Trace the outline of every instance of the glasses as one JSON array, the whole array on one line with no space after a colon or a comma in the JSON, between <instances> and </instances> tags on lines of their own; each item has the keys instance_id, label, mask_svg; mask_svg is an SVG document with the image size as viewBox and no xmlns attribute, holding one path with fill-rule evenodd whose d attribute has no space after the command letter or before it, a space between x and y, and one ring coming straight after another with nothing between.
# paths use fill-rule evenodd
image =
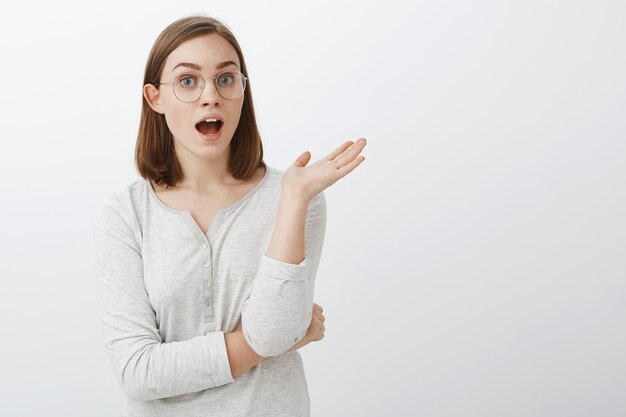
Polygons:
<instances>
[{"instance_id":1,"label":"glasses","mask_svg":"<svg viewBox=\"0 0 626 417\"><path fill-rule=\"evenodd\" d=\"M203 78L196 74L183 74L176 77L175 81L169 82L156 83L153 85L168 84L172 84L174 95L181 101L187 103L193 102L199 99L203 92L206 79L213 79L216 88L221 97L225 99L236 99L242 96L245 90L247 78L241 72L235 71L226 71L215 77L209 77Z\"/></svg>"}]
</instances>

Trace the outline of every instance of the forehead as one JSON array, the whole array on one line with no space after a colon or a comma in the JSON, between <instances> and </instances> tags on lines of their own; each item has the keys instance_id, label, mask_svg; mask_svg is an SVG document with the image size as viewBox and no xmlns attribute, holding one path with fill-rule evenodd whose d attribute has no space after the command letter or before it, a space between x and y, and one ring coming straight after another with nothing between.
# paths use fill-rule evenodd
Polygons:
<instances>
[{"instance_id":1,"label":"forehead","mask_svg":"<svg viewBox=\"0 0 626 417\"><path fill-rule=\"evenodd\" d=\"M165 62L164 69L167 72L171 72L173 67L182 62L187 62L199 64L205 71L215 69L216 65L222 62L229 61L234 61L240 67L240 62L236 50L228 41L218 34L213 33L204 35L185 41L169 54Z\"/></svg>"}]
</instances>

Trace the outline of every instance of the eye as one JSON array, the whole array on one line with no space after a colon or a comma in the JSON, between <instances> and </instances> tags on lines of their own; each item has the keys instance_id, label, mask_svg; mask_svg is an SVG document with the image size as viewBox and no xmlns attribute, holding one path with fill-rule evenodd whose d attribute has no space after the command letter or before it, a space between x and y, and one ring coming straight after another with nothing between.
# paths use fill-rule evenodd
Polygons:
<instances>
[{"instance_id":1,"label":"eye","mask_svg":"<svg viewBox=\"0 0 626 417\"><path fill-rule=\"evenodd\" d=\"M195 86L197 82L197 77L196 77L192 75L182 75L178 77L178 84L182 87L187 88L191 88Z\"/></svg>"},{"instance_id":2,"label":"eye","mask_svg":"<svg viewBox=\"0 0 626 417\"><path fill-rule=\"evenodd\" d=\"M220 85L227 86L233 83L235 77L234 74L230 73L222 73L218 78L218 82Z\"/></svg>"}]
</instances>

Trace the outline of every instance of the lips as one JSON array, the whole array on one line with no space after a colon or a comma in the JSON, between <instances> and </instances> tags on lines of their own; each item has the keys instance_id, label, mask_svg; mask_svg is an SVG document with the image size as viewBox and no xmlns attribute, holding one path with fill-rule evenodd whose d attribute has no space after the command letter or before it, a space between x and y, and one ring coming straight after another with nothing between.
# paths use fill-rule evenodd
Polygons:
<instances>
[{"instance_id":1,"label":"lips","mask_svg":"<svg viewBox=\"0 0 626 417\"><path fill-rule=\"evenodd\" d=\"M197 123L195 127L199 132L205 135L212 135L218 133L222 128L224 124L220 119L215 122L207 122L204 120Z\"/></svg>"}]
</instances>

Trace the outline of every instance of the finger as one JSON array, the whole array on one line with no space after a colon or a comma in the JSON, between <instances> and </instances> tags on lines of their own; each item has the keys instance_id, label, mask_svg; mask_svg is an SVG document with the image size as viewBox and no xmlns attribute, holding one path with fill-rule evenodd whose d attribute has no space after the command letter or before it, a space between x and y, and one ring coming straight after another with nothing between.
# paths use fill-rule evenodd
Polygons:
<instances>
[{"instance_id":1,"label":"finger","mask_svg":"<svg viewBox=\"0 0 626 417\"><path fill-rule=\"evenodd\" d=\"M345 142L338 148L334 151L328 155L327 155L325 159L329 160L333 160L334 159L340 154L351 146L352 146L353 142L352 141L348 141L346 142Z\"/></svg>"},{"instance_id":2,"label":"finger","mask_svg":"<svg viewBox=\"0 0 626 417\"><path fill-rule=\"evenodd\" d=\"M365 156L359 156L358 158L339 169L340 176L343 177L355 169L361 162L365 160Z\"/></svg>"},{"instance_id":3,"label":"finger","mask_svg":"<svg viewBox=\"0 0 626 417\"><path fill-rule=\"evenodd\" d=\"M319 315L321 321L324 322L325 320L325 316L321 314L320 313L320 317Z\"/></svg>"},{"instance_id":4,"label":"finger","mask_svg":"<svg viewBox=\"0 0 626 417\"><path fill-rule=\"evenodd\" d=\"M323 332L324 330L325 332L325 328L324 324L320 324L320 326Z\"/></svg>"},{"instance_id":5,"label":"finger","mask_svg":"<svg viewBox=\"0 0 626 417\"><path fill-rule=\"evenodd\" d=\"M315 303L313 303L313 308L318 311L323 312L323 308L317 304Z\"/></svg>"},{"instance_id":6,"label":"finger","mask_svg":"<svg viewBox=\"0 0 626 417\"><path fill-rule=\"evenodd\" d=\"M364 148L366 144L366 140L363 138L361 138L357 141L348 149L337 158L333 161L339 166L339 169L343 168L343 166L350 162L352 162Z\"/></svg>"},{"instance_id":7,"label":"finger","mask_svg":"<svg viewBox=\"0 0 626 417\"><path fill-rule=\"evenodd\" d=\"M340 152L335 152L334 158L330 160L332 160L336 162L342 158L346 153L350 152L350 150L354 148L354 146L358 144L358 141L352 142L354 141L349 141L350 145L346 147L342 147Z\"/></svg>"},{"instance_id":8,"label":"finger","mask_svg":"<svg viewBox=\"0 0 626 417\"><path fill-rule=\"evenodd\" d=\"M305 151L297 158L293 165L300 167L304 167L309 162L311 158L311 154L309 151Z\"/></svg>"}]
</instances>

